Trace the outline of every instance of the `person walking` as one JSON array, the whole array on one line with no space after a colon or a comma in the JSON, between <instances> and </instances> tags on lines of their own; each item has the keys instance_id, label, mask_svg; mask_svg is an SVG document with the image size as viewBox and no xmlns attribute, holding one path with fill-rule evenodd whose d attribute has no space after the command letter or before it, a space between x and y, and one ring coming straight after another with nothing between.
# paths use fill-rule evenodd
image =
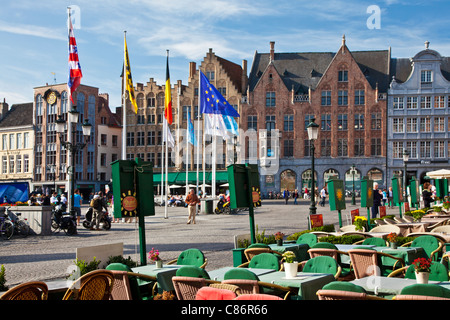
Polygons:
<instances>
[{"instance_id":1,"label":"person walking","mask_svg":"<svg viewBox=\"0 0 450 320\"><path fill-rule=\"evenodd\" d=\"M434 197L432 190L432 186L429 182L425 182L423 185L422 197L424 202L424 207L426 208L430 208L431 204L431 202L435 202Z\"/></svg>"},{"instance_id":2,"label":"person walking","mask_svg":"<svg viewBox=\"0 0 450 320\"><path fill-rule=\"evenodd\" d=\"M387 190L385 189L383 189L382 194L382 205L385 206L386 206L386 204L388 200Z\"/></svg>"},{"instance_id":3,"label":"person walking","mask_svg":"<svg viewBox=\"0 0 450 320\"><path fill-rule=\"evenodd\" d=\"M188 213L189 213L187 225L191 223L196 224L195 220L196 212L196 205L201 203L198 197L195 193L195 189L191 189L189 194L188 195L185 200L185 202L188 206Z\"/></svg>"},{"instance_id":4,"label":"person walking","mask_svg":"<svg viewBox=\"0 0 450 320\"><path fill-rule=\"evenodd\" d=\"M379 210L379 206L381 205L382 195L381 190L378 189L378 183L375 182L373 185L373 198L372 215L372 219L377 218L377 217Z\"/></svg>"},{"instance_id":5,"label":"person walking","mask_svg":"<svg viewBox=\"0 0 450 320\"><path fill-rule=\"evenodd\" d=\"M103 215L103 208L105 208L107 214L107 209L106 205L104 205L101 195L97 194L93 196L93 215L91 223L91 230L100 230L100 222Z\"/></svg>"},{"instance_id":6,"label":"person walking","mask_svg":"<svg viewBox=\"0 0 450 320\"><path fill-rule=\"evenodd\" d=\"M295 189L294 193L293 191L294 205L298 204L297 203L297 201L299 194L297 189Z\"/></svg>"},{"instance_id":7,"label":"person walking","mask_svg":"<svg viewBox=\"0 0 450 320\"><path fill-rule=\"evenodd\" d=\"M285 190L283 192L283 198L285 199L285 203L287 206L288 202L289 196L289 192L286 187Z\"/></svg>"},{"instance_id":8,"label":"person walking","mask_svg":"<svg viewBox=\"0 0 450 320\"><path fill-rule=\"evenodd\" d=\"M79 189L76 189L74 192L74 210L76 214L77 223L78 227L80 225L81 213L81 207L82 197L81 197Z\"/></svg>"},{"instance_id":9,"label":"person walking","mask_svg":"<svg viewBox=\"0 0 450 320\"><path fill-rule=\"evenodd\" d=\"M320 205L323 207L325 207L325 202L327 193L325 185L321 190L320 194L321 202L320 200Z\"/></svg>"},{"instance_id":10,"label":"person walking","mask_svg":"<svg viewBox=\"0 0 450 320\"><path fill-rule=\"evenodd\" d=\"M389 208L392 208L394 206L393 203L393 190L391 185L388 189L388 200Z\"/></svg>"}]
</instances>

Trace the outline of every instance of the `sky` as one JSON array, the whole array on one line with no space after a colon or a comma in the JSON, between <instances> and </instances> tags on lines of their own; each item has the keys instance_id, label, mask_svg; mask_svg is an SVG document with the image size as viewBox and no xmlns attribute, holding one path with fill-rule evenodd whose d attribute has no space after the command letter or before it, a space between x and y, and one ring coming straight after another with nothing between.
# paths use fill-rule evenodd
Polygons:
<instances>
[{"instance_id":1,"label":"sky","mask_svg":"<svg viewBox=\"0 0 450 320\"><path fill-rule=\"evenodd\" d=\"M173 85L178 80L187 85L190 61L195 62L199 65L210 48L219 56L240 65L244 59L248 61L249 73L255 52L269 52L269 41L275 41L275 52L337 52L342 42L342 34L346 35L346 43L351 51L368 50L387 50L390 46L392 57L409 58L425 48L424 41L430 41L430 48L437 51L443 56L450 56L450 0L373 0L369 1L347 0L209 0L205 1L185 0L158 1L152 0L77 0L10 0L2 2L0 9L0 100L10 104L33 102L33 88L48 84L66 83L68 76L68 48L67 7L71 6L74 10L74 26L81 68L83 73L82 84L99 88L99 93L109 93L111 110L121 105L121 73L123 64L124 31L126 31L133 83L147 83L151 77L161 86L166 82L166 50L169 50L170 79Z\"/></svg>"}]
</instances>

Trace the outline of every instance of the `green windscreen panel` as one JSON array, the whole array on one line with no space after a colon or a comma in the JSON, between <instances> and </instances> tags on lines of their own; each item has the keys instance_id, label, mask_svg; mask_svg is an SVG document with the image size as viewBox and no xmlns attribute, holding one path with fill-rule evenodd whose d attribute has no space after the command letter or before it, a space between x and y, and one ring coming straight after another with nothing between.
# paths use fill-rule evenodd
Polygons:
<instances>
[{"instance_id":1,"label":"green windscreen panel","mask_svg":"<svg viewBox=\"0 0 450 320\"><path fill-rule=\"evenodd\" d=\"M260 188L258 166L255 164L248 164L247 166L243 164L234 164L227 167L228 177L230 196L230 208L247 208L251 205L256 206L261 206L260 192ZM252 197L253 205L249 201L249 187L247 183L247 170L250 170L250 189L252 193Z\"/></svg>"},{"instance_id":2,"label":"green windscreen panel","mask_svg":"<svg viewBox=\"0 0 450 320\"><path fill-rule=\"evenodd\" d=\"M342 210L346 209L345 198L345 190L343 181L338 179L335 177L330 177L330 178L327 182L327 186L329 197L330 210L334 211L335 210Z\"/></svg>"},{"instance_id":3,"label":"green windscreen panel","mask_svg":"<svg viewBox=\"0 0 450 320\"><path fill-rule=\"evenodd\" d=\"M361 207L367 207L365 208L372 207L373 205L373 180L366 178L368 177L364 177L361 181Z\"/></svg>"},{"instance_id":4,"label":"green windscreen panel","mask_svg":"<svg viewBox=\"0 0 450 320\"><path fill-rule=\"evenodd\" d=\"M403 202L404 202L403 191L403 185L402 178L398 175L394 175L394 176L392 179L392 184L393 198L394 204L398 204L397 205Z\"/></svg>"}]
</instances>

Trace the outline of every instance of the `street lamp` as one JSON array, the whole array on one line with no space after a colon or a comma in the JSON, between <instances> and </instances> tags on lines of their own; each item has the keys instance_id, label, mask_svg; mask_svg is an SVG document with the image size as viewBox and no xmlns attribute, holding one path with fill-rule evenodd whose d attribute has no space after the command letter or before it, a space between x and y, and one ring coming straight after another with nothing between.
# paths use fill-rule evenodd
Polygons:
<instances>
[{"instance_id":1,"label":"street lamp","mask_svg":"<svg viewBox=\"0 0 450 320\"><path fill-rule=\"evenodd\" d=\"M404 174L403 178L404 182L404 193L406 199L407 193L407 163L409 160L409 156L410 154L407 149L404 149L403 155L404 167Z\"/></svg>"},{"instance_id":2,"label":"street lamp","mask_svg":"<svg viewBox=\"0 0 450 320\"><path fill-rule=\"evenodd\" d=\"M65 128L66 122L61 115L58 116L58 120L56 122L56 130L59 135L60 142L63 147L70 152L71 156L71 169L69 173L71 177L70 213L71 215L75 215L74 205L75 173L75 158L77 153L83 149L86 145L86 143L77 143L76 140L76 127L74 126L78 121L79 112L76 110L76 106L73 106L71 111L68 112L69 115L68 118L69 125L73 125L72 136L72 142L64 141L63 139L63 135ZM82 125L83 134L86 142L89 138L91 133L91 125L87 119L85 119Z\"/></svg>"},{"instance_id":3,"label":"street lamp","mask_svg":"<svg viewBox=\"0 0 450 320\"><path fill-rule=\"evenodd\" d=\"M312 195L311 197L310 214L315 214L316 212L315 199L315 186L314 175L315 171L314 162L314 153L315 151L314 142L318 137L319 125L315 123L315 118L311 118L307 128L308 137L310 141L311 159L311 168L312 176L311 191Z\"/></svg>"},{"instance_id":4,"label":"street lamp","mask_svg":"<svg viewBox=\"0 0 450 320\"><path fill-rule=\"evenodd\" d=\"M53 184L53 191L52 193L57 191L56 188L56 167L58 167L54 164L47 164L47 168L49 169L52 176Z\"/></svg>"},{"instance_id":5,"label":"street lamp","mask_svg":"<svg viewBox=\"0 0 450 320\"><path fill-rule=\"evenodd\" d=\"M355 175L356 169L354 163L351 168L352 176L353 181L352 182L353 191L352 192L352 205L356 205L355 196Z\"/></svg>"}]
</instances>

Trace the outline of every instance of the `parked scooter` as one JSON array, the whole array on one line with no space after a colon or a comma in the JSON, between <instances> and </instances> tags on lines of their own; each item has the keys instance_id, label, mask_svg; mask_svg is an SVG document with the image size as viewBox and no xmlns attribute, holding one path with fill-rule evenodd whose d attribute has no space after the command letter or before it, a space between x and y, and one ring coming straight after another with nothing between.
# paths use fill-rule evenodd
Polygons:
<instances>
[{"instance_id":1,"label":"parked scooter","mask_svg":"<svg viewBox=\"0 0 450 320\"><path fill-rule=\"evenodd\" d=\"M231 209L230 206L230 196L228 196L225 198L222 194L219 198L219 200L216 207L214 211L216 215L217 214L233 214L237 213L237 210L235 209Z\"/></svg>"},{"instance_id":2,"label":"parked scooter","mask_svg":"<svg viewBox=\"0 0 450 320\"><path fill-rule=\"evenodd\" d=\"M65 206L61 202L57 202L54 206L52 210L51 227L53 233L58 233L62 228L67 235L73 235L77 233L77 226L76 219L75 215L71 215L70 213L65 212Z\"/></svg>"},{"instance_id":3,"label":"parked scooter","mask_svg":"<svg viewBox=\"0 0 450 320\"><path fill-rule=\"evenodd\" d=\"M111 224L112 220L108 213L104 212L101 219L100 220L100 228L105 229L103 230L108 230L111 228ZM85 214L85 219L82 224L86 229L90 229L93 215L93 208L91 207L90 206Z\"/></svg>"}]
</instances>

